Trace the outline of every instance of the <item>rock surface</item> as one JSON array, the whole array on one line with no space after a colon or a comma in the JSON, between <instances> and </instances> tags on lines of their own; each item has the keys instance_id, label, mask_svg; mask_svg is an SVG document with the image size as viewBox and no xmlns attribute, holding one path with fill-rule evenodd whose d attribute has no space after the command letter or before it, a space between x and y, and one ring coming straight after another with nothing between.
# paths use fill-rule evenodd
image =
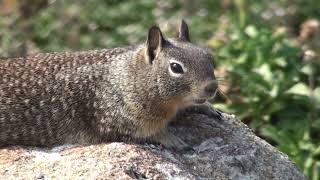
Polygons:
<instances>
[{"instance_id":1,"label":"rock surface","mask_svg":"<svg viewBox=\"0 0 320 180\"><path fill-rule=\"evenodd\" d=\"M138 144L118 142L86 146L66 145L48 149L29 147L9 147L0 149L0 179L119 179L260 179L295 179L302 180L306 178L300 170L290 161L286 155L280 152L263 140L254 135L248 127L232 116L223 113L222 120L211 119L204 115L198 114L190 114L180 117L182 119L170 126L169 130L180 137L193 147L194 150L184 151L178 151L166 149L160 145L144 144Z\"/></svg>"}]
</instances>

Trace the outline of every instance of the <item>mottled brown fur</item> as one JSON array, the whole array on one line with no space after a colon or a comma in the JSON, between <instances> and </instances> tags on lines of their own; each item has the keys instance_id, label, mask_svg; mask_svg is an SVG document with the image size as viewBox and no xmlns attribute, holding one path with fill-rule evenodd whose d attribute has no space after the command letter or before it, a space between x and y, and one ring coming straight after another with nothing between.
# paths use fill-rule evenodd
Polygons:
<instances>
[{"instance_id":1,"label":"mottled brown fur","mask_svg":"<svg viewBox=\"0 0 320 180\"><path fill-rule=\"evenodd\" d=\"M175 115L178 110L192 103L194 98L209 98L212 94L199 87L208 82L215 83L211 54L205 50L189 43L189 35L180 33L188 33L187 25L183 22L180 28L179 38L168 40L164 39L159 28L151 27L146 44L119 48L90 51L66 53L52 53L29 55L25 57L6 59L0 60L0 146L9 145L17 145L50 146L68 143L95 143L122 139L123 137L135 139L147 139L161 143L168 147L175 146L180 148L185 145L182 141L165 131L166 126ZM186 71L182 75L169 72L173 61L183 64Z\"/></svg>"}]
</instances>

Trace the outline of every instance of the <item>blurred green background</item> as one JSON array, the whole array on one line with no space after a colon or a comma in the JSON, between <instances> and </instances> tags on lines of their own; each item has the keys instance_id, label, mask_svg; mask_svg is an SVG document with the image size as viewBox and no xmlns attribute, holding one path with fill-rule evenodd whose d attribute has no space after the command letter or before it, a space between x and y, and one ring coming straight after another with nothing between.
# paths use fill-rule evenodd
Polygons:
<instances>
[{"instance_id":1,"label":"blurred green background","mask_svg":"<svg viewBox=\"0 0 320 180\"><path fill-rule=\"evenodd\" d=\"M229 113L233 113L251 127L255 133L288 155L311 179L316 180L320 179L320 8L320 0L222 0L218 1L210 0L160 0L156 1L144 0L137 1L115 0L19 0L0 0L0 57L22 56L28 53L59 51L69 51L115 47L144 42L146 38L148 28L155 24L159 25L167 37L176 34L178 24L183 17L189 24L192 40L200 45L209 47L214 52L216 68L216 73L220 82L220 93L216 99L215 107L220 108Z\"/></svg>"}]
</instances>

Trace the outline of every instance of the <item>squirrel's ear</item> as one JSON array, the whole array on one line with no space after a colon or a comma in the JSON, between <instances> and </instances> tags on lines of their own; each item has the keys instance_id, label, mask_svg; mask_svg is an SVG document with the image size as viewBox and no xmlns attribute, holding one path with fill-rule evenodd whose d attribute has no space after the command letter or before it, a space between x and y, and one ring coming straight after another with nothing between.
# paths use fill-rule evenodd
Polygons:
<instances>
[{"instance_id":1,"label":"squirrel's ear","mask_svg":"<svg viewBox=\"0 0 320 180\"><path fill-rule=\"evenodd\" d=\"M180 40L191 42L190 40L189 31L188 24L187 26L186 22L182 19L179 30L178 37Z\"/></svg>"},{"instance_id":2,"label":"squirrel's ear","mask_svg":"<svg viewBox=\"0 0 320 180\"><path fill-rule=\"evenodd\" d=\"M149 31L146 43L146 53L145 51L146 58L148 62L148 63L152 64L154 59L161 50L165 42L165 40L159 27L155 26L154 26L150 28Z\"/></svg>"}]
</instances>

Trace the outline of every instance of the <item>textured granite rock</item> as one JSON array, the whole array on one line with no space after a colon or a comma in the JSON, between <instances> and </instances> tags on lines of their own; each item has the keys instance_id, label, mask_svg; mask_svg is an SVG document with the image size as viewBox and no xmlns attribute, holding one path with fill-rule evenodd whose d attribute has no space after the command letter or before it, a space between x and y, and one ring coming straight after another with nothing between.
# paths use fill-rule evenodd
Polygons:
<instances>
[{"instance_id":1,"label":"textured granite rock","mask_svg":"<svg viewBox=\"0 0 320 180\"><path fill-rule=\"evenodd\" d=\"M9 147L0 149L0 179L108 179L260 179L295 179L302 180L306 178L300 170L290 161L286 155L280 152L263 140L254 135L248 127L232 116L224 114L222 120L211 119L204 115L198 114L186 114L185 116L181 116L179 121L170 126L170 131L179 136L194 148L194 150L184 151L178 151L166 149L160 145L144 144L138 144L118 142L86 146L72 145L66 145L48 149L29 147Z\"/></svg>"}]
</instances>

